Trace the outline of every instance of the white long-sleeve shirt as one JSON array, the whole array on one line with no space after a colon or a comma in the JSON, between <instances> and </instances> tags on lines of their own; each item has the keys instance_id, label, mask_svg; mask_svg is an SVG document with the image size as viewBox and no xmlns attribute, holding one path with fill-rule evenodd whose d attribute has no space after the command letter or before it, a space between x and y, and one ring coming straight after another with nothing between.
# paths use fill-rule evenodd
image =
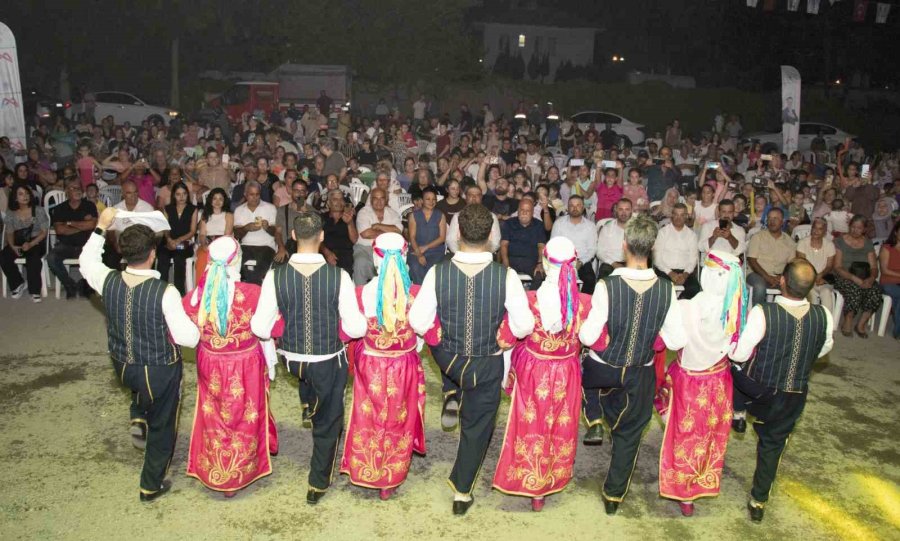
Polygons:
<instances>
[{"instance_id":1,"label":"white long-sleeve shirt","mask_svg":"<svg viewBox=\"0 0 900 541\"><path fill-rule=\"evenodd\" d=\"M765 317L761 306L757 305L752 308L748 315L746 324L738 341L734 346L729 356L734 362L743 363L750 359L756 347L762 340L766 333L766 326ZM805 300L793 300L779 295L775 297L775 302L794 315L799 316L805 315L809 308L809 302ZM826 339L817 357L820 358L830 352L833 346L833 319L830 310L824 310L826 323Z\"/></svg>"},{"instance_id":2,"label":"white long-sleeve shirt","mask_svg":"<svg viewBox=\"0 0 900 541\"><path fill-rule=\"evenodd\" d=\"M582 343L588 346L593 345L599 338L609 318L609 297L605 282L601 281L597 285L592 297L591 309L580 330L579 337ZM688 340L683 326L681 310L673 287L670 305L659 334L668 349L675 350L683 348ZM632 287L638 291L643 291L653 284L653 280L658 280L653 269L636 269L623 267L614 270L611 276L621 276ZM598 354L591 349L590 354L591 358L599 362L604 362Z\"/></svg>"},{"instance_id":3,"label":"white long-sleeve shirt","mask_svg":"<svg viewBox=\"0 0 900 541\"><path fill-rule=\"evenodd\" d=\"M669 273L674 269L681 269L687 273L691 273L696 267L698 262L697 237L693 230L684 225L679 232L671 222L659 230L657 238L653 248L653 262L656 268L665 273Z\"/></svg>"},{"instance_id":4,"label":"white long-sleeve shirt","mask_svg":"<svg viewBox=\"0 0 900 541\"><path fill-rule=\"evenodd\" d=\"M367 321L359 309L352 280L346 271L340 270L341 280L339 288L338 305L340 324L345 334L352 338L363 337L367 329ZM271 331L279 313L274 278L274 270L270 270L264 278L256 311L251 320L251 331L263 340L271 337ZM289 263L298 273L300 268L313 272L322 265L326 264L322 254L296 253L291 256ZM279 350L288 362L321 362L332 358L344 349L324 355L309 355Z\"/></svg>"},{"instance_id":5,"label":"white long-sleeve shirt","mask_svg":"<svg viewBox=\"0 0 900 541\"><path fill-rule=\"evenodd\" d=\"M597 236L597 258L601 263L612 264L624 261L624 236L625 232L624 228L619 225L617 221L613 220L606 225L602 227Z\"/></svg>"},{"instance_id":6,"label":"white long-sleeve shirt","mask_svg":"<svg viewBox=\"0 0 900 541\"><path fill-rule=\"evenodd\" d=\"M713 234L720 224L715 220L704 224L698 236L698 247L699 251L705 253L712 249L726 252L736 256L742 256L746 249L746 234L743 228L733 223L729 224L732 235L737 241L737 246L733 247L726 239L721 238L717 238L710 248L709 241Z\"/></svg>"},{"instance_id":7,"label":"white long-sleeve shirt","mask_svg":"<svg viewBox=\"0 0 900 541\"><path fill-rule=\"evenodd\" d=\"M596 256L597 242L597 233L595 223L587 218L586 216L582 216L580 222L576 223L572 221L570 216L566 215L558 218L554 223L551 232L551 238L563 236L571 240L575 247L579 261L585 264L592 260Z\"/></svg>"},{"instance_id":8,"label":"white long-sleeve shirt","mask_svg":"<svg viewBox=\"0 0 900 541\"><path fill-rule=\"evenodd\" d=\"M184 310L181 297L177 289L170 285L165 290L162 300L162 310L169 331L174 342L179 345L192 348L196 346L200 337L200 331ZM97 233L91 235L82 250L79 260L80 272L92 289L102 296L104 283L109 273L114 271L103 264L102 257L105 238ZM151 269L135 269L129 266L123 273L122 277L126 284L132 287L150 278L160 279L160 273Z\"/></svg>"},{"instance_id":9,"label":"white long-sleeve shirt","mask_svg":"<svg viewBox=\"0 0 900 541\"><path fill-rule=\"evenodd\" d=\"M450 223L447 229L445 243L449 251L455 253L459 252L459 238L460 234L459 225L459 214L455 214L452 218ZM493 223L489 238L489 245L491 253L495 252L499 249L501 241L501 232L499 222L497 217L493 214Z\"/></svg>"},{"instance_id":10,"label":"white long-sleeve shirt","mask_svg":"<svg viewBox=\"0 0 900 541\"><path fill-rule=\"evenodd\" d=\"M506 296L504 305L509 315L509 326L512 333L518 338L522 338L530 334L534 328L534 320L525 291L517 274L513 269L508 269L506 281ZM438 306L435 288L435 272L433 267L427 273L417 296L410 310L409 317L410 326L419 334L423 336L433 325ZM463 272L477 273L491 262L493 257L491 253L485 252L457 252L451 260L458 264Z\"/></svg>"}]
</instances>

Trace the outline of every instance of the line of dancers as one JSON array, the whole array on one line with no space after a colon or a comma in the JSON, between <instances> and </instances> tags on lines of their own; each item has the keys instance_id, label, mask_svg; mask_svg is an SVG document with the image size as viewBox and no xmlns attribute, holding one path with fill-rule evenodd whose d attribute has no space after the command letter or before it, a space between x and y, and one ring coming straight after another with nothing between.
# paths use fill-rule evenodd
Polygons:
<instances>
[{"instance_id":1,"label":"line of dancers","mask_svg":"<svg viewBox=\"0 0 900 541\"><path fill-rule=\"evenodd\" d=\"M407 243L400 234L384 233L374 241L375 279L355 289L347 272L327 264L318 250L325 237L319 215L301 212L291 227L298 248L287 263L268 272L261 287L240 282L241 246L228 236L210 243L208 268L197 287L183 299L154 272L156 234L146 225L132 225L120 233L119 244L128 268L115 272L101 263L105 232L115 221L115 209L106 209L79 259L83 275L103 299L106 309L110 352L118 378L132 390L132 437L145 450L140 482L140 501L154 501L172 488L166 476L174 449L182 377L181 346L197 348L198 390L186 473L227 497L271 472L279 441L268 398L278 352L298 384L303 421L311 427L313 444L306 503L317 504L332 484L336 464L353 484L378 490L387 501L407 477L413 453L425 455L425 376L418 350L425 341L442 373L444 394L455 407L444 411L459 420L459 447L448 481L453 493L452 513L463 516L474 503L473 491L492 437L503 390L512 399L492 487L505 493L530 498L535 512L541 510L547 497L563 490L572 478L583 397L588 414L611 434L611 461L600 493L606 514L615 514L629 488L641 440L655 406L665 424L659 467L659 495L679 502L682 514L691 516L696 499L718 495L733 416L751 413L759 440L756 470L748 504L751 520L761 521L786 441L803 410L812 364L832 348L830 313L805 301L817 274L806 260L791 261L781 279L782 296L749 310L747 291L739 259L712 250L703 263L702 292L689 301L678 301L672 283L658 278L648 263L656 235L656 223L638 215L627 224L624 243L625 265L598 284L592 298L577 291L578 258L572 242L562 237L548 241L542 259L547 278L537 290L526 293L516 273L495 262L487 246L494 219L484 206L470 204L460 214L460 251L429 270L421 287L411 285L406 262ZM352 372L352 403L341 457L337 457L344 424L344 390ZM666 350L679 352L665 369Z\"/></svg>"}]
</instances>

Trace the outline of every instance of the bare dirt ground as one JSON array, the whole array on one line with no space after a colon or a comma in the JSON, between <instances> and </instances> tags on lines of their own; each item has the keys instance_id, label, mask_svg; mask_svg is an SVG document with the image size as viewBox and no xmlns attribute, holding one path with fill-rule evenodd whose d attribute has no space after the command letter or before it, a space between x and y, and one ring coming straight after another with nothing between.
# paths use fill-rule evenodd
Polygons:
<instances>
[{"instance_id":1,"label":"bare dirt ground","mask_svg":"<svg viewBox=\"0 0 900 541\"><path fill-rule=\"evenodd\" d=\"M756 438L751 432L731 437L720 497L699 502L694 518L681 518L674 503L657 497L657 472L661 425L656 417L645 435L631 489L617 516L605 516L598 492L609 461L609 446L578 449L574 480L564 492L549 498L543 513L532 513L528 499L508 496L490 489L509 401L503 403L491 448L475 493L476 503L465 518L451 516L451 494L445 482L456 450L458 434L442 432L439 425L439 378L434 364L428 361L427 457L414 457L410 477L391 501L381 502L374 491L353 487L343 475L316 508L307 505L304 500L312 435L301 427L295 381L281 367L272 388L272 404L281 437L280 455L274 459L274 472L229 501L184 475L190 423L194 413L196 375L192 359L186 362L179 439L169 476L174 482L173 492L151 505L138 502L138 475L143 455L132 447L127 431L129 394L119 386L106 353L105 327L98 303L46 300L42 305L0 299L0 462L3 466L4 489L0 492L0 539L169 539L395 539L489 539L494 540L567 539L900 539L900 457L896 438L900 400L900 347L891 338L848 339L840 336L830 359L820 361L813 376L807 409L789 444L763 524L750 524L745 507L754 467Z\"/></svg>"}]
</instances>

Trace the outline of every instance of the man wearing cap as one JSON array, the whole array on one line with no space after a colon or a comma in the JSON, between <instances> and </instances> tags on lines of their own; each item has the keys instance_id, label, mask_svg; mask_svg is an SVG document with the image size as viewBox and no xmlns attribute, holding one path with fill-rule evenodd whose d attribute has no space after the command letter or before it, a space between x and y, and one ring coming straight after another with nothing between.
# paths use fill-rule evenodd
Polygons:
<instances>
[{"instance_id":1,"label":"man wearing cap","mask_svg":"<svg viewBox=\"0 0 900 541\"><path fill-rule=\"evenodd\" d=\"M438 263L428 271L409 315L410 326L421 336L433 328L437 315L440 325L442 342L431 350L435 361L456 389L451 389L446 396L457 400L461 432L457 455L449 481L454 493L453 513L463 515L473 503L472 491L492 435L500 399L499 394L504 368L497 332L504 316L508 313L511 333L518 338L528 336L535 326L524 289L515 271L495 262L487 246L494 221L490 210L479 204L470 204L458 214L460 232L459 249L452 259ZM507 349L513 344L504 344Z\"/></svg>"},{"instance_id":2,"label":"man wearing cap","mask_svg":"<svg viewBox=\"0 0 900 541\"><path fill-rule=\"evenodd\" d=\"M344 407L343 400L349 366L339 330L350 338L360 338L366 333L367 323L357 304L352 281L348 273L339 267L327 265L319 250L324 238L322 219L317 213L303 211L294 219L292 236L297 243L297 251L286 264L269 271L263 280L259 303L251 321L252 332L264 340L269 338L279 313L285 321L279 350L285 357L288 370L300 380L300 400L308 405L313 435L313 444L307 496L307 504L317 504L331 483L339 439L343 428Z\"/></svg>"}]
</instances>

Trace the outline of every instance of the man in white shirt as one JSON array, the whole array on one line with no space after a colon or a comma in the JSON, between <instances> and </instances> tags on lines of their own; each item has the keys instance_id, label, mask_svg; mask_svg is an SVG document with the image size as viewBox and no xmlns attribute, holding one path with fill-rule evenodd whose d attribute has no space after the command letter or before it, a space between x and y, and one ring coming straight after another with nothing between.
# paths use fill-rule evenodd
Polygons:
<instances>
[{"instance_id":1,"label":"man in white shirt","mask_svg":"<svg viewBox=\"0 0 900 541\"><path fill-rule=\"evenodd\" d=\"M413 111L413 122L415 129L424 122L425 117L428 106L425 95L420 95L419 99L413 103L412 107Z\"/></svg>"},{"instance_id":2,"label":"man in white shirt","mask_svg":"<svg viewBox=\"0 0 900 541\"><path fill-rule=\"evenodd\" d=\"M734 202L729 199L724 199L719 202L718 209L718 220L710 221L703 225L698 236L698 250L704 254L710 250L723 251L742 258L746 247L746 234L743 228L733 222L735 211ZM728 226L722 229L721 225L725 225L726 221Z\"/></svg>"},{"instance_id":3,"label":"man in white shirt","mask_svg":"<svg viewBox=\"0 0 900 541\"><path fill-rule=\"evenodd\" d=\"M613 210L615 220L602 227L598 233L597 250L597 256L600 263L598 271L598 278L602 279L611 274L615 269L624 267L624 251L623 247L625 227L633 212L632 202L628 198L624 198L615 203Z\"/></svg>"},{"instance_id":4,"label":"man in white shirt","mask_svg":"<svg viewBox=\"0 0 900 541\"><path fill-rule=\"evenodd\" d=\"M356 227L359 234L353 249L354 266L353 271L354 285L365 285L376 275L373 263L373 242L381 233L402 233L402 223L400 215L395 211L387 206L387 193L381 188L376 187L371 190L368 199L369 204L361 208L356 218Z\"/></svg>"},{"instance_id":5,"label":"man in white shirt","mask_svg":"<svg viewBox=\"0 0 900 541\"><path fill-rule=\"evenodd\" d=\"M740 433L746 429L746 412L755 417L754 428L758 437L756 469L748 505L751 521L762 521L764 511L787 440L804 409L808 390L808 381L815 361L828 353L833 347L833 315L820 305L811 305L806 299L815 282L816 270L806 259L795 259L786 265L779 279L781 294L775 298L775 302L758 304L750 310L745 327L729 356L737 364L732 369L735 390L733 427Z\"/></svg>"},{"instance_id":6,"label":"man in white shirt","mask_svg":"<svg viewBox=\"0 0 900 541\"><path fill-rule=\"evenodd\" d=\"M615 514L629 487L642 434L651 419L656 379L654 365L654 342L658 335L670 350L683 348L686 342L680 309L671 282L659 279L648 264L657 234L657 225L648 217L640 215L628 221L625 230L625 267L616 269L608 278L599 282L593 295L591 309L579 332L581 342L592 349L583 362L583 385L586 394L599 395L600 413L611 428L612 454L608 473L602 489L602 497L607 515ZM605 327L608 332L608 344L598 342Z\"/></svg>"},{"instance_id":7,"label":"man in white shirt","mask_svg":"<svg viewBox=\"0 0 900 541\"><path fill-rule=\"evenodd\" d=\"M275 238L277 221L277 208L272 204L261 200L261 187L258 182L252 181L247 183L244 191L246 202L235 209L234 216L234 236L241 242L243 256L242 281L260 284L271 265L277 249ZM255 265L252 269L246 264L251 261L255 261Z\"/></svg>"},{"instance_id":8,"label":"man in white shirt","mask_svg":"<svg viewBox=\"0 0 900 541\"><path fill-rule=\"evenodd\" d=\"M570 239L575 246L578 259L576 264L579 278L582 282L581 292L591 295L594 291L596 280L596 276L592 267L592 262L596 254L597 242L597 233L595 225L585 214L584 199L578 195L572 195L568 199L567 215L559 217L554 223L551 232L551 237L564 236Z\"/></svg>"},{"instance_id":9,"label":"man in white shirt","mask_svg":"<svg viewBox=\"0 0 900 541\"><path fill-rule=\"evenodd\" d=\"M131 417L134 444L145 449L140 485L140 500L146 502L154 500L169 491L172 483L164 479L175 447L182 373L182 358L180 346L195 347L200 337L199 330L185 312L177 289L161 280L159 273L153 270L158 240L153 230L144 225L134 225L125 229L120 236L120 246L127 265L124 272L111 270L102 261L104 234L112 225L118 211L114 208L106 208L99 218L98 226L85 245L79 259L80 271L89 285L103 297L106 314L109 349L116 372L116 377L132 390Z\"/></svg>"},{"instance_id":10,"label":"man in white shirt","mask_svg":"<svg viewBox=\"0 0 900 541\"><path fill-rule=\"evenodd\" d=\"M297 253L293 254L288 263L268 272L263 281L259 302L251 321L252 332L263 339L268 339L279 313L284 320L284 334L278 342L290 373L299 378L301 406L308 407L313 430L313 449L310 466L307 503L313 506L317 503L331 483L340 434L343 428L344 406L343 400L348 371L346 355L339 333L339 327L349 338L361 338L368 328L365 316L360 312L351 278L343 269L326 263L319 250L324 238L322 219L317 213L304 211L294 219L292 237L297 243Z\"/></svg>"},{"instance_id":11,"label":"man in white shirt","mask_svg":"<svg viewBox=\"0 0 900 541\"><path fill-rule=\"evenodd\" d=\"M133 212L153 212L155 209L148 203L140 198L137 186L133 181L126 180L121 183L122 200L113 207L118 210ZM112 268L120 268L121 257L118 242L119 235L118 224L114 223L109 227L110 234L107 238L107 250L103 255L103 263Z\"/></svg>"},{"instance_id":12,"label":"man in white shirt","mask_svg":"<svg viewBox=\"0 0 900 541\"><path fill-rule=\"evenodd\" d=\"M453 215L453 217L447 229L445 244L451 253L455 253L459 251L459 239L460 235L459 214ZM490 233L487 247L491 253L496 252L499 248L501 241L501 231L497 217L493 215L493 224ZM471 186L467 188L465 196L467 205L481 204L483 196L481 188L477 186Z\"/></svg>"},{"instance_id":13,"label":"man in white shirt","mask_svg":"<svg viewBox=\"0 0 900 541\"><path fill-rule=\"evenodd\" d=\"M658 276L667 277L677 286L683 286L684 290L680 296L681 299L692 299L700 290L700 285L694 272L698 263L697 237L691 228L686 226L687 208L684 203L677 203L673 208L670 223L660 229L653 249L653 260Z\"/></svg>"},{"instance_id":14,"label":"man in white shirt","mask_svg":"<svg viewBox=\"0 0 900 541\"><path fill-rule=\"evenodd\" d=\"M498 344L497 332L504 316L508 314L510 331L519 339L533 332L534 319L523 287L515 271L493 261L493 256L487 249L493 218L483 205L471 204L459 213L460 237L459 250L451 260L442 261L429 269L409 314L409 323L418 334L423 335L431 329L437 316L441 326L441 344L432 348L432 354L444 377L445 404L441 424L453 428L457 411L461 428L460 442L450 480L454 493L453 514L464 515L473 502L472 491L494 429L504 371L501 348L510 348L512 344Z\"/></svg>"}]
</instances>

